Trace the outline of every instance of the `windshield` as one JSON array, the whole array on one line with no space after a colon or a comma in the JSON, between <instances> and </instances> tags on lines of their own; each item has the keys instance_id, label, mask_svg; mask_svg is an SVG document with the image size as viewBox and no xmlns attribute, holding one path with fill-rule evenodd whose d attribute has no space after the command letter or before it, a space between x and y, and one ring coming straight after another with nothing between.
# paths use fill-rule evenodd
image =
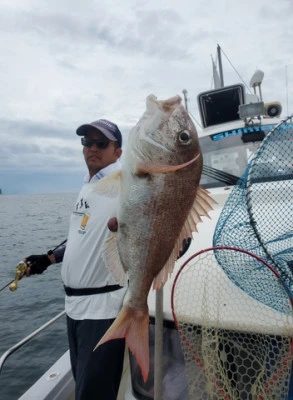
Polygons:
<instances>
[{"instance_id":1,"label":"windshield","mask_svg":"<svg viewBox=\"0 0 293 400\"><path fill-rule=\"evenodd\" d=\"M201 186L208 188L226 186L230 183L224 179L219 180L219 176L215 173L206 174L207 170L216 172L216 170L223 172L222 177L227 173L236 177L241 177L245 171L248 162L259 146L263 138L272 129L272 125L267 125L267 129L263 125L261 130L246 134L243 128L228 132L220 132L215 135L211 135L199 138L199 140L203 156L204 169L201 178Z\"/></svg>"}]
</instances>

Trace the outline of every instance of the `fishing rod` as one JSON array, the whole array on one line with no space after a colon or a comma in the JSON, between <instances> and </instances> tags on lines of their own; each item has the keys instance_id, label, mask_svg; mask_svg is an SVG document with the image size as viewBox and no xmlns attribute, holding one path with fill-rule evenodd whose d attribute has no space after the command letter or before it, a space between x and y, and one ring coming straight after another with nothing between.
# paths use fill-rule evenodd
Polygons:
<instances>
[{"instance_id":1,"label":"fishing rod","mask_svg":"<svg viewBox=\"0 0 293 400\"><path fill-rule=\"evenodd\" d=\"M0 289L0 292L6 288L8 286L11 291L15 291L16 290L18 286L18 282L23 276L24 275L27 268L27 264L23 261L21 261L17 264L16 269L15 278ZM65 239L65 240L53 249L52 252L53 252L63 245L67 242L67 239Z\"/></svg>"}]
</instances>

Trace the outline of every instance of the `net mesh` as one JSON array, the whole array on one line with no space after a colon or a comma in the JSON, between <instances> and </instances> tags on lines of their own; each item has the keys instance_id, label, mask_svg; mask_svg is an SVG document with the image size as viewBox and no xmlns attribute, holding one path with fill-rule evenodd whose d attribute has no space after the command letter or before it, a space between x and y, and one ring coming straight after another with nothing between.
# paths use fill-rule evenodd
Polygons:
<instances>
[{"instance_id":1,"label":"net mesh","mask_svg":"<svg viewBox=\"0 0 293 400\"><path fill-rule=\"evenodd\" d=\"M259 400L273 400L288 399L289 381L292 358L292 333L293 325L292 304L283 284L264 261L252 254L235 248L219 247L198 252L182 266L174 281L172 293L172 307L174 320L181 338L182 350L184 355L186 375L190 399L211 400L232 400L236 399ZM275 295L281 298L280 305L282 313L253 298L230 280L223 268L223 261L227 269L234 269L236 265L248 273L250 283L256 292L259 280L274 282ZM217 262L221 258L221 265Z\"/></svg>"},{"instance_id":2,"label":"net mesh","mask_svg":"<svg viewBox=\"0 0 293 400\"><path fill-rule=\"evenodd\" d=\"M293 291L293 146L293 130L292 117L289 117L273 129L262 142L252 161L249 163L243 176L234 187L222 211L215 230L213 241L213 246L231 246L248 250L264 259L278 271L292 295ZM285 312L283 300L278 298L274 295L274 278L261 263L256 268L263 269L263 280L254 285L250 285L258 270L246 271L245 264L241 267L234 266L219 257L217 261L231 280L238 286L251 296L269 306L279 311Z\"/></svg>"},{"instance_id":3,"label":"net mesh","mask_svg":"<svg viewBox=\"0 0 293 400\"><path fill-rule=\"evenodd\" d=\"M282 276L287 285L293 293L293 179L293 126L291 117L277 126L265 139L252 161L248 171L246 196L248 213L250 217L250 222L259 241L268 257Z\"/></svg>"}]
</instances>

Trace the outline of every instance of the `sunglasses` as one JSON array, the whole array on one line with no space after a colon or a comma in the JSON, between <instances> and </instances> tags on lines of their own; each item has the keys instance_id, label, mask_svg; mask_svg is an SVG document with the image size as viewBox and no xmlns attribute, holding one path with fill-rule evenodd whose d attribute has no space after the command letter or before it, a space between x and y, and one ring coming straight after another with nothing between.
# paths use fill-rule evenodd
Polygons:
<instances>
[{"instance_id":1,"label":"sunglasses","mask_svg":"<svg viewBox=\"0 0 293 400\"><path fill-rule=\"evenodd\" d=\"M81 140L81 144L86 147L90 148L91 147L95 144L99 149L106 149L108 146L110 142L110 141L106 139L94 140L86 137L82 137Z\"/></svg>"}]
</instances>

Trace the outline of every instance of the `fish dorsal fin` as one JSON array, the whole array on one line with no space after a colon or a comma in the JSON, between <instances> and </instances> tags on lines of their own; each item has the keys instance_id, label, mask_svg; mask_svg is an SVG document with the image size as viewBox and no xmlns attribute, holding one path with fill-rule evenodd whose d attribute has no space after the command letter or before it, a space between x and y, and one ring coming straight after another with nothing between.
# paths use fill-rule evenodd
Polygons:
<instances>
[{"instance_id":1,"label":"fish dorsal fin","mask_svg":"<svg viewBox=\"0 0 293 400\"><path fill-rule=\"evenodd\" d=\"M146 111L151 114L153 114L157 111L158 107L158 103L157 98L155 95L151 94L147 96L146 101Z\"/></svg>"},{"instance_id":2,"label":"fish dorsal fin","mask_svg":"<svg viewBox=\"0 0 293 400\"><path fill-rule=\"evenodd\" d=\"M167 280L169 276L173 271L175 263L182 249L183 240L188 238L188 237L192 238L192 232L197 232L197 224L203 221L201 218L203 216L210 218L208 212L212 210L212 204L216 204L216 202L210 195L208 191L203 188L199 187L196 194L195 200L174 247L172 252L164 267L155 278L153 282L153 289L157 290L163 286Z\"/></svg>"},{"instance_id":3,"label":"fish dorsal fin","mask_svg":"<svg viewBox=\"0 0 293 400\"><path fill-rule=\"evenodd\" d=\"M178 95L172 97L166 100L158 100L156 96L152 94L151 94L147 96L146 103L146 109L148 113L153 114L154 114L159 110L166 112L172 113L176 107L177 108L181 103L183 99Z\"/></svg>"},{"instance_id":4,"label":"fish dorsal fin","mask_svg":"<svg viewBox=\"0 0 293 400\"><path fill-rule=\"evenodd\" d=\"M121 187L121 170L118 170L106 176L99 180L90 183L93 191L99 194L105 195L109 197L115 197L120 193Z\"/></svg>"},{"instance_id":5,"label":"fish dorsal fin","mask_svg":"<svg viewBox=\"0 0 293 400\"><path fill-rule=\"evenodd\" d=\"M104 243L102 254L103 258L108 269L112 274L118 283L122 286L127 285L127 279L128 279L126 271L124 269L119 256L117 244L117 233L112 233Z\"/></svg>"}]
</instances>

